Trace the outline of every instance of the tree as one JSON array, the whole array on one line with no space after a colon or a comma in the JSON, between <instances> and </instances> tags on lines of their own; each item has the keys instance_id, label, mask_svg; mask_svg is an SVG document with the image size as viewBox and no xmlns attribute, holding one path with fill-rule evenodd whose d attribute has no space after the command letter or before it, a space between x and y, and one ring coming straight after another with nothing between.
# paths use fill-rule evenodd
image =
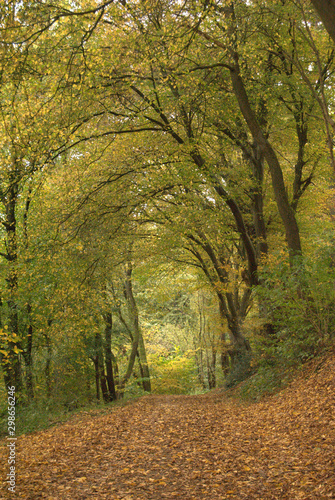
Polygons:
<instances>
[{"instance_id":1,"label":"tree","mask_svg":"<svg viewBox=\"0 0 335 500\"><path fill-rule=\"evenodd\" d=\"M304 2L232 2L228 4L159 2L128 4L62 1L52 4L29 1L2 6L1 93L1 120L2 161L0 195L2 215L1 279L3 283L1 355L6 383L14 383L19 389L23 373L28 397L33 399L34 363L44 371L46 393L50 395L56 385L56 358L68 382L70 371L96 379L96 394L113 401L135 372L139 373L143 390L150 391L150 377L144 342L142 293L149 294L140 284L143 265L155 255L191 268L209 284L211 300L218 303L224 371L228 349L231 366L237 366L239 356L249 359L254 340L244 327L249 313L259 316L259 333L272 339L280 330L277 291L267 287L274 262L290 261L289 283L298 276L300 299L304 297L313 311L311 281L303 260L312 254L307 235L310 228L317 231L309 213L321 215L315 204L326 204L327 162L335 165L333 153L334 122L331 109L333 99L334 49L312 9ZM199 374L211 348L212 360L207 362L211 386L217 354L213 330L208 327L206 305L199 307L199 344L205 339L209 345L198 360Z\"/></svg>"},{"instance_id":2,"label":"tree","mask_svg":"<svg viewBox=\"0 0 335 500\"><path fill-rule=\"evenodd\" d=\"M334 42L335 42L335 2L332 0L310 0L319 15L326 29Z\"/></svg>"}]
</instances>

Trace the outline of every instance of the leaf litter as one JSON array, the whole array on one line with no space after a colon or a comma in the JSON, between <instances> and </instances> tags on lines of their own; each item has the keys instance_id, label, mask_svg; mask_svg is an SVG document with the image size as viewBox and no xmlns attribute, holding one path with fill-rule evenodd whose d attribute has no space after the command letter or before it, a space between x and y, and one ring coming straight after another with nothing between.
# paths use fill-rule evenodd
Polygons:
<instances>
[{"instance_id":1,"label":"leaf litter","mask_svg":"<svg viewBox=\"0 0 335 500\"><path fill-rule=\"evenodd\" d=\"M2 481L0 499L51 500L162 500L166 499L199 500L325 500L335 498L335 471L334 464L335 448L334 415L335 355L326 358L322 364L316 360L288 388L277 394L252 404L241 403L219 391L197 396L145 396L133 403L99 416L81 413L62 425L21 437L16 441L17 465L16 494L8 492L8 483ZM2 478L6 478L8 471L8 449L4 440L0 449Z\"/></svg>"}]
</instances>

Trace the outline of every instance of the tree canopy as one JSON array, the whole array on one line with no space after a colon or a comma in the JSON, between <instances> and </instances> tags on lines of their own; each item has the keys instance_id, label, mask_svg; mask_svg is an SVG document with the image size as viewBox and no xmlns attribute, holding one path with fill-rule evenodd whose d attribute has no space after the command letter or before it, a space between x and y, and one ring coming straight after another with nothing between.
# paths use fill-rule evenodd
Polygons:
<instances>
[{"instance_id":1,"label":"tree canopy","mask_svg":"<svg viewBox=\"0 0 335 500\"><path fill-rule=\"evenodd\" d=\"M0 130L1 278L0 361L5 388L15 386L23 404L47 399L69 406L101 398L107 402L137 391L188 391L212 388L218 383L235 384L255 374L282 373L293 364L304 361L322 350L334 333L334 78L333 2L283 1L124 1L13 0L0 8Z\"/></svg>"}]
</instances>

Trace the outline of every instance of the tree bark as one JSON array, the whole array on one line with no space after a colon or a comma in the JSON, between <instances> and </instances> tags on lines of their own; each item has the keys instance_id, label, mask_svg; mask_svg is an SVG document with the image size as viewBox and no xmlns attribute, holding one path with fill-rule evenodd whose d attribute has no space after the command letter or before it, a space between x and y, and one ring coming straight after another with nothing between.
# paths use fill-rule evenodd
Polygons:
<instances>
[{"instance_id":1,"label":"tree bark","mask_svg":"<svg viewBox=\"0 0 335 500\"><path fill-rule=\"evenodd\" d=\"M95 380L96 394L96 398L99 402L100 400L100 383L99 364L99 358L98 353L93 359L95 370Z\"/></svg>"},{"instance_id":2,"label":"tree bark","mask_svg":"<svg viewBox=\"0 0 335 500\"><path fill-rule=\"evenodd\" d=\"M252 160L253 174L255 185L252 190L252 204L251 208L253 216L253 220L256 236L256 251L258 260L268 254L268 250L266 226L264 218L263 201L264 196L263 191L263 156L259 149L258 145L254 143L253 148L253 156Z\"/></svg>"},{"instance_id":3,"label":"tree bark","mask_svg":"<svg viewBox=\"0 0 335 500\"><path fill-rule=\"evenodd\" d=\"M249 341L244 336L241 325L241 319L231 297L228 296L232 294L225 293L225 297L220 291L216 291L219 299L220 313L223 324L225 319L227 321L230 341L227 351L223 352L221 360L224 373L227 376L236 369L241 360L243 360L245 373L248 373L250 368L250 361L251 349ZM227 357L228 353L230 360L230 365L228 368Z\"/></svg>"},{"instance_id":4,"label":"tree bark","mask_svg":"<svg viewBox=\"0 0 335 500\"><path fill-rule=\"evenodd\" d=\"M311 4L312 3L316 11L320 17L324 26L332 39L335 43L335 0L311 0Z\"/></svg>"},{"instance_id":5,"label":"tree bark","mask_svg":"<svg viewBox=\"0 0 335 500\"><path fill-rule=\"evenodd\" d=\"M46 392L47 398L50 398L52 393L51 367L52 353L52 346L51 341L49 335L45 332L43 335L45 339L46 343L46 346L47 350L44 371L46 386ZM50 328L52 324L52 320L48 318L48 328Z\"/></svg>"},{"instance_id":6,"label":"tree bark","mask_svg":"<svg viewBox=\"0 0 335 500\"><path fill-rule=\"evenodd\" d=\"M4 224L6 232L6 247L7 253L6 257L9 266L8 273L6 278L9 297L7 301L8 311L8 328L10 334L18 335L19 331L18 318L17 297L18 289L17 266L17 235L16 210L16 206L18 194L18 185L14 178L11 182L7 192L5 201L6 220ZM22 381L21 364L19 355L15 353L14 348L18 346L16 342L10 341L8 344L8 362L4 368L4 377L6 386L10 385L15 387L18 393L22 387Z\"/></svg>"},{"instance_id":7,"label":"tree bark","mask_svg":"<svg viewBox=\"0 0 335 500\"><path fill-rule=\"evenodd\" d=\"M207 353L207 371L208 385L209 389L212 389L216 387L216 349L212 348L210 353Z\"/></svg>"},{"instance_id":8,"label":"tree bark","mask_svg":"<svg viewBox=\"0 0 335 500\"><path fill-rule=\"evenodd\" d=\"M242 113L255 142L257 143L268 165L270 171L274 193L279 213L282 219L285 229L287 243L290 255L290 262L293 267L295 259L295 257L300 256L302 252L299 229L294 212L289 202L284 181L282 170L275 152L262 131L255 114L251 107L240 72L237 53L235 56L235 66L230 68L230 72L233 89Z\"/></svg>"},{"instance_id":9,"label":"tree bark","mask_svg":"<svg viewBox=\"0 0 335 500\"><path fill-rule=\"evenodd\" d=\"M28 299L27 308L27 328L26 345L24 346L22 354L25 361L26 375L25 377L26 381L26 387L28 399L30 401L34 399L33 372L33 361L32 357L33 339L33 328L31 315L32 311L32 306ZM28 191L24 210L23 215L23 238L25 250L27 251L29 247L28 224L28 215L31 201L32 188L30 184Z\"/></svg>"},{"instance_id":10,"label":"tree bark","mask_svg":"<svg viewBox=\"0 0 335 500\"><path fill-rule=\"evenodd\" d=\"M33 375L33 369L32 350L33 326L30 324L28 328L27 339L27 344L26 348L23 352L23 357L24 357L26 373L25 377L28 400L31 401L34 399Z\"/></svg>"},{"instance_id":11,"label":"tree bark","mask_svg":"<svg viewBox=\"0 0 335 500\"><path fill-rule=\"evenodd\" d=\"M131 375L133 370L138 349L139 345L140 331L139 322L138 311L135 299L133 294L132 281L132 265L130 261L128 261L125 267L125 273L124 290L127 303L129 316L131 320L131 328L133 337L132 341L132 345L127 368L126 372L123 377L119 388L120 396L122 397L126 383L127 383Z\"/></svg>"},{"instance_id":12,"label":"tree bark","mask_svg":"<svg viewBox=\"0 0 335 500\"><path fill-rule=\"evenodd\" d=\"M241 303L240 307L234 303L234 296L229 292L224 293L217 287L217 278L226 288L227 280L227 276L223 267L210 244L203 235L202 241L194 238L191 234L190 239L200 245L207 254L212 263L216 273L215 280L209 270L205 261L199 251L193 249L192 253L198 260L204 272L216 293L219 301L219 307L222 324L227 321L232 349L227 351L233 363L233 358L229 354L237 352L246 353L251 351L249 341L244 337L241 325L247 311L246 303L250 295L251 291L247 289L247 293Z\"/></svg>"},{"instance_id":13,"label":"tree bark","mask_svg":"<svg viewBox=\"0 0 335 500\"><path fill-rule=\"evenodd\" d=\"M110 401L116 400L116 394L115 385L112 362L113 358L111 347L111 341L113 322L112 314L113 313L109 312L105 314L104 313L105 329L104 350L105 354L106 374L107 383L108 387Z\"/></svg>"},{"instance_id":14,"label":"tree bark","mask_svg":"<svg viewBox=\"0 0 335 500\"><path fill-rule=\"evenodd\" d=\"M96 397L99 402L100 398L100 380L101 372L100 368L101 362L100 363L101 355L101 338L100 334L97 330L96 332L94 342L94 347L95 353L93 358L92 359L94 364L95 370L95 379L96 393Z\"/></svg>"},{"instance_id":15,"label":"tree bark","mask_svg":"<svg viewBox=\"0 0 335 500\"><path fill-rule=\"evenodd\" d=\"M148 364L147 359L145 346L143 336L140 330L139 339L138 350L139 358L141 363L142 375L142 384L144 391L151 393L151 386L150 373Z\"/></svg>"},{"instance_id":16,"label":"tree bark","mask_svg":"<svg viewBox=\"0 0 335 500\"><path fill-rule=\"evenodd\" d=\"M98 356L98 365L100 381L101 390L103 398L103 399L105 403L110 402L110 396L107 385L107 380L104 368L102 352Z\"/></svg>"}]
</instances>

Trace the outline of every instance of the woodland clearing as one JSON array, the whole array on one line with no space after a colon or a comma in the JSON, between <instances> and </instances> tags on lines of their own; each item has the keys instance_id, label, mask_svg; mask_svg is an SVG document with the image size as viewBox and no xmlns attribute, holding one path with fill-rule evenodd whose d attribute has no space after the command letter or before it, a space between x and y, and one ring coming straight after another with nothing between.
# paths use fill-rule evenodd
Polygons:
<instances>
[{"instance_id":1,"label":"woodland clearing","mask_svg":"<svg viewBox=\"0 0 335 500\"><path fill-rule=\"evenodd\" d=\"M186 500L246 499L307 500L335 498L334 475L334 415L335 355L311 361L290 386L276 395L267 397L256 403L242 403L219 389L203 395L189 396L166 396L150 395L100 416L83 412L72 417L68 422L46 430L19 437L17 441L17 481L15 495L7 491L7 483L2 483L1 498L64 500L94 499L127 500L154 500L182 498ZM2 477L6 477L7 453L6 440L0 446Z\"/></svg>"}]
</instances>

